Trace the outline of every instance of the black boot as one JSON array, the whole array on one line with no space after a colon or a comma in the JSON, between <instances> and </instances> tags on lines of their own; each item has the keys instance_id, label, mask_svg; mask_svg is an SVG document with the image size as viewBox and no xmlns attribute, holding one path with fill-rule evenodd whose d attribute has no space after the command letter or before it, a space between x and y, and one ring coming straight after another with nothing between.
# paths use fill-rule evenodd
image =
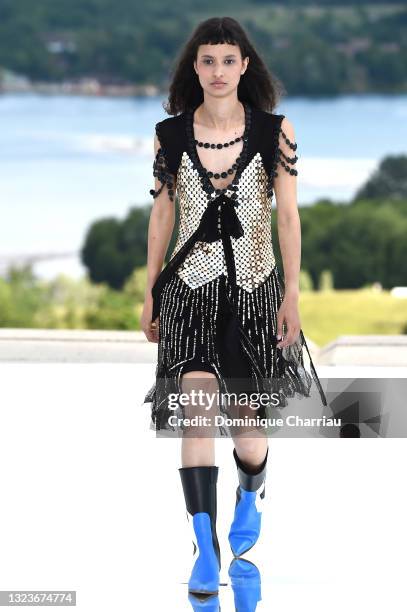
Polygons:
<instances>
[{"instance_id":1,"label":"black boot","mask_svg":"<svg viewBox=\"0 0 407 612\"><path fill-rule=\"evenodd\" d=\"M221 567L220 549L216 531L217 509L217 481L219 468L215 466L196 466L179 468L180 475L187 509L187 520L192 522L195 537L193 557L195 561L188 584L189 592L201 594L217 594L219 587L219 574Z\"/></svg>"},{"instance_id":2,"label":"black boot","mask_svg":"<svg viewBox=\"0 0 407 612\"><path fill-rule=\"evenodd\" d=\"M233 453L237 469L239 482L236 492L236 499L234 517L228 537L232 552L237 557L243 554L252 548L259 538L261 527L262 503L265 496L265 483L268 454L268 447L266 455L262 463L257 470L249 470L243 463L238 456L234 448Z\"/></svg>"}]
</instances>

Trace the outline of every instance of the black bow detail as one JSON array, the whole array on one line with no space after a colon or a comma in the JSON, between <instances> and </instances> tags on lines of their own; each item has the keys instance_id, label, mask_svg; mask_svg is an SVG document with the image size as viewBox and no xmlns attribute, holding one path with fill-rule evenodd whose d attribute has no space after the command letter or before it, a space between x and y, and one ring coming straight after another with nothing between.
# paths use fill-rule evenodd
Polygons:
<instances>
[{"instance_id":1,"label":"black bow detail","mask_svg":"<svg viewBox=\"0 0 407 612\"><path fill-rule=\"evenodd\" d=\"M211 243L221 238L221 230L218 226L219 221L226 235L238 238L244 235L243 229L239 219L236 213L234 200L224 195L220 195L209 203L202 217L197 231L199 235L199 240Z\"/></svg>"},{"instance_id":2,"label":"black bow detail","mask_svg":"<svg viewBox=\"0 0 407 612\"><path fill-rule=\"evenodd\" d=\"M238 238L245 234L235 209L236 201L222 194L208 203L196 230L168 263L158 277L152 289L153 303L152 322L156 319L160 311L160 296L165 285L181 264L197 241L212 242L221 239L224 251L228 280L232 288L230 299L226 291L223 298L229 303L230 315L222 324L218 330L218 346L223 364L224 371L228 373L228 363L234 363L233 372L230 372L230 376L238 376L247 371L247 359L251 363L254 370L260 378L266 375L261 370L256 357L256 349L247 335L239 319L237 311L237 293L235 261L231 237ZM233 360L229 356L233 354Z\"/></svg>"},{"instance_id":3,"label":"black bow detail","mask_svg":"<svg viewBox=\"0 0 407 612\"><path fill-rule=\"evenodd\" d=\"M243 229L235 209L235 200L222 194L216 198L209 202L202 216L198 227L195 231L168 263L158 276L154 285L151 291L153 298L153 303L152 322L156 319L159 314L160 307L159 302L160 295L165 285L178 268L183 262L194 245L197 241L201 241L210 243L222 238L224 247L228 271L231 282L235 283L235 274L232 247L230 241L230 237L238 238L244 235Z\"/></svg>"}]
</instances>

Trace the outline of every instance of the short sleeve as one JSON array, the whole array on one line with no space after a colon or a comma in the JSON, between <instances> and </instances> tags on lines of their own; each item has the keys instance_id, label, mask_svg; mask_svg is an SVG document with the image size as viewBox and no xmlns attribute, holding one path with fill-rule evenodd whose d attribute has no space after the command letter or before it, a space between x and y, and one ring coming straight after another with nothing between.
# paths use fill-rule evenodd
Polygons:
<instances>
[{"instance_id":1,"label":"short sleeve","mask_svg":"<svg viewBox=\"0 0 407 612\"><path fill-rule=\"evenodd\" d=\"M279 126L277 148L276 165L282 167L288 174L297 176L298 172L295 165L298 160L298 157L296 153L297 149L297 143L290 140L285 133L281 126L282 120Z\"/></svg>"},{"instance_id":2,"label":"short sleeve","mask_svg":"<svg viewBox=\"0 0 407 612\"><path fill-rule=\"evenodd\" d=\"M160 124L158 123L155 127L156 134L160 144L153 163L153 176L157 178L161 183L161 185L158 190L151 189L149 193L155 198L161 193L165 186L167 187L170 200L174 202L174 196L175 192L174 187L175 180L169 169L166 157L165 149L162 145L162 138L160 134Z\"/></svg>"}]
</instances>

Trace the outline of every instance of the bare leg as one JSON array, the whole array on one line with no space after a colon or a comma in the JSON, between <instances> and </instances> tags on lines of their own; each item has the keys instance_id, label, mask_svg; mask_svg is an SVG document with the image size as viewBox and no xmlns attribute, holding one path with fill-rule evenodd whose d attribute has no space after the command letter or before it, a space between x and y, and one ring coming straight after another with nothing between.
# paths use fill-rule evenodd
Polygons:
<instances>
[{"instance_id":1,"label":"bare leg","mask_svg":"<svg viewBox=\"0 0 407 612\"><path fill-rule=\"evenodd\" d=\"M255 470L261 466L265 458L268 446L268 439L264 436L253 438L241 436L238 436L233 438L237 455L244 465L250 470Z\"/></svg>"},{"instance_id":2,"label":"bare leg","mask_svg":"<svg viewBox=\"0 0 407 612\"><path fill-rule=\"evenodd\" d=\"M213 466L215 463L215 456L214 427L194 426L190 425L186 430L182 439L181 452L181 457L182 467L207 466ZM191 371L183 374L181 380L182 392L189 393L193 390L197 391L201 390L205 393L216 393L218 389L218 384L216 376L212 373L204 371ZM197 406L184 406L185 414L185 418L190 418L196 415L201 415L212 417L216 413L217 407L217 402L215 402L214 407L209 410L205 410L205 403L202 403Z\"/></svg>"},{"instance_id":3,"label":"bare leg","mask_svg":"<svg viewBox=\"0 0 407 612\"><path fill-rule=\"evenodd\" d=\"M268 440L263 427L243 426L231 427L231 434L237 454L242 463L246 466L248 470L255 470L261 466L265 458L268 447ZM253 417L253 412L249 405L240 405L232 407L232 412L238 417L243 418L246 416Z\"/></svg>"}]
</instances>

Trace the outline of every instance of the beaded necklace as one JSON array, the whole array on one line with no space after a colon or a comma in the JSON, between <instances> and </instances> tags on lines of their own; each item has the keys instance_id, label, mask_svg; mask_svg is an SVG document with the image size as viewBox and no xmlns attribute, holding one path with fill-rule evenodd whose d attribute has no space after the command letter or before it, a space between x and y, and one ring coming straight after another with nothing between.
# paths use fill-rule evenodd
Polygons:
<instances>
[{"instance_id":1,"label":"beaded necklace","mask_svg":"<svg viewBox=\"0 0 407 612\"><path fill-rule=\"evenodd\" d=\"M219 195L229 190L234 192L231 196L232 200L237 198L236 192L238 188L237 184L240 174L243 170L247 155L248 139L251 123L251 108L245 101L243 103L245 114L245 127L244 134L240 138L243 142L243 147L241 153L236 159L234 164L227 171L216 173L209 171L204 167L197 153L196 145L198 141L195 137L193 124L193 120L195 109L190 109L187 113L187 122L186 124L187 136L191 158L200 176L202 185L208 196L209 200L213 194ZM220 188L216 188L211 182L210 178L225 178L233 173L236 171L234 179L226 187Z\"/></svg>"},{"instance_id":2,"label":"beaded necklace","mask_svg":"<svg viewBox=\"0 0 407 612\"><path fill-rule=\"evenodd\" d=\"M210 148L214 149L217 148L217 149L226 148L242 140L243 136L240 136L228 142L215 144L206 142L199 141L195 139L195 144L199 146L199 147Z\"/></svg>"}]
</instances>

